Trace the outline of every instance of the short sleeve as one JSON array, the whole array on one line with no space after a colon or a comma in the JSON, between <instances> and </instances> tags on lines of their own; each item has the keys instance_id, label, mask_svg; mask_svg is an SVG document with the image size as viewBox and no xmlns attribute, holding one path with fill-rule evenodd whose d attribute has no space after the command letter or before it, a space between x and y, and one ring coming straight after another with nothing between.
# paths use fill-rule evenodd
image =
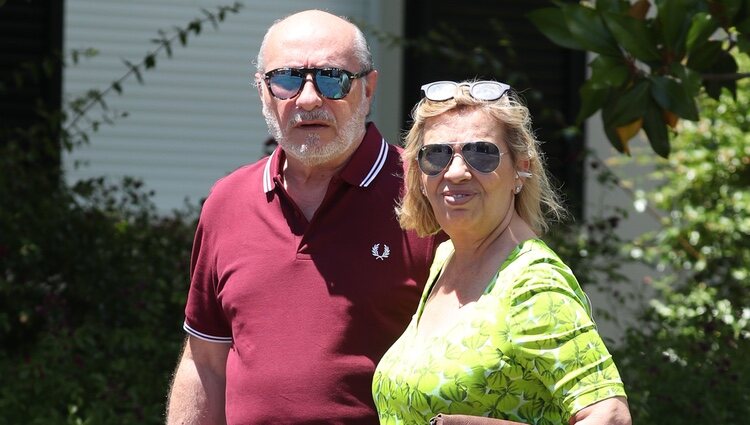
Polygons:
<instances>
[{"instance_id":1,"label":"short sleeve","mask_svg":"<svg viewBox=\"0 0 750 425\"><path fill-rule=\"evenodd\" d=\"M214 251L216 242L207 227L202 214L196 230L191 257L191 268L190 272L191 280L185 312L185 321L183 327L188 334L207 341L223 343L232 343L232 332L220 303L218 295L218 281Z\"/></svg>"},{"instance_id":2,"label":"short sleeve","mask_svg":"<svg viewBox=\"0 0 750 425\"><path fill-rule=\"evenodd\" d=\"M593 403L615 396L625 396L623 384L612 358L601 338L592 319L588 300L572 273L566 266L556 259L543 259L530 264L518 277L513 287L508 318L511 335L510 348L514 360L543 383L552 396L552 402L571 416L581 409Z\"/></svg>"}]
</instances>

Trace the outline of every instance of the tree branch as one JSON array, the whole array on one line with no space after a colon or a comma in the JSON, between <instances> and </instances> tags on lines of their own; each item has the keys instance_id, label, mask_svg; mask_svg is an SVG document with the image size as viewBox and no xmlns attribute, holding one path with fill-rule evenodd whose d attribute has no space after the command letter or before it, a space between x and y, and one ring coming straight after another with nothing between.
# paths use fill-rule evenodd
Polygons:
<instances>
[{"instance_id":1,"label":"tree branch","mask_svg":"<svg viewBox=\"0 0 750 425\"><path fill-rule=\"evenodd\" d=\"M219 21L223 21L227 12L238 13L243 6L241 3L236 2L230 6L218 6L216 15L203 9L202 12L208 16L201 19L197 18L190 22L186 28L175 27L176 30L170 37L163 31L159 29L160 39L154 40L159 45L153 50L149 51L145 57L137 64L132 64L127 61L124 61L129 70L95 96L87 96L87 100L68 122L63 127L66 131L76 127L79 120L83 118L92 107L99 103L101 99L113 91L121 94L122 88L122 84L132 75L136 75L139 83L143 83L141 75L141 68L146 69L155 67L155 59L164 50L171 56L171 43L179 39L182 45L186 45L187 41L187 34L192 31L197 36L200 32L202 23L211 21L216 28L217 15Z\"/></svg>"},{"instance_id":2,"label":"tree branch","mask_svg":"<svg viewBox=\"0 0 750 425\"><path fill-rule=\"evenodd\" d=\"M703 80L712 81L727 81L738 80L750 77L750 73L722 73L718 74L702 74Z\"/></svg>"}]
</instances>

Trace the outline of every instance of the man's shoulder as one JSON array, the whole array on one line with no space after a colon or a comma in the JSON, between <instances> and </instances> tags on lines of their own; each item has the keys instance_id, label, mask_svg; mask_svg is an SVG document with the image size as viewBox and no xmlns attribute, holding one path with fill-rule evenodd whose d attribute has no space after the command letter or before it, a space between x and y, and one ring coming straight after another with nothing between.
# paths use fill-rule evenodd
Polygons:
<instances>
[{"instance_id":1,"label":"man's shoulder","mask_svg":"<svg viewBox=\"0 0 750 425\"><path fill-rule=\"evenodd\" d=\"M241 166L215 182L208 195L208 199L219 197L235 196L239 193L247 193L254 190L262 191L264 171L269 158L265 157L255 162Z\"/></svg>"}]
</instances>

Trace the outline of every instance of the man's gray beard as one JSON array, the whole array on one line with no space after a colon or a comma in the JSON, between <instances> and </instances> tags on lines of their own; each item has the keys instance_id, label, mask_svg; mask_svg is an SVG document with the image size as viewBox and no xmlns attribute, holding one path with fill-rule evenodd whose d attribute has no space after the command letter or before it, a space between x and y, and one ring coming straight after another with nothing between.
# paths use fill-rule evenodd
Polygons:
<instances>
[{"instance_id":1,"label":"man's gray beard","mask_svg":"<svg viewBox=\"0 0 750 425\"><path fill-rule=\"evenodd\" d=\"M363 96L362 101L350 119L338 127L338 133L336 138L322 145L319 134L311 132L306 137L303 143L297 144L289 142L282 132L278 121L272 111L263 104L262 111L270 133L282 148L286 154L308 166L317 166L339 158L342 155L348 152L354 144L358 143L357 137L363 128L367 113L367 99ZM297 120L307 119L318 120L324 120L336 126L336 120L330 113L319 109L311 111L297 111L291 120L290 125Z\"/></svg>"}]
</instances>

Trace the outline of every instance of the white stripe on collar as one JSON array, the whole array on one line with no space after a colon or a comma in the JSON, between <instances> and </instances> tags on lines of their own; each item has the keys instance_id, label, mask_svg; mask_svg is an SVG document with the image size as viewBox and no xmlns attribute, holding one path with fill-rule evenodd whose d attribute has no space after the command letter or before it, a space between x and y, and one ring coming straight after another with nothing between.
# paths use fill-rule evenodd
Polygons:
<instances>
[{"instance_id":1,"label":"white stripe on collar","mask_svg":"<svg viewBox=\"0 0 750 425\"><path fill-rule=\"evenodd\" d=\"M368 174L360 184L359 187L368 187L371 182L375 179L385 163L387 158L388 152L388 145L384 138L381 138L381 146L380 150L379 155Z\"/></svg>"},{"instance_id":2,"label":"white stripe on collar","mask_svg":"<svg viewBox=\"0 0 750 425\"><path fill-rule=\"evenodd\" d=\"M359 187L368 187L378 174L385 164L388 154L388 143L381 137L381 145L379 154L370 171L360 184ZM271 192L275 186L271 175L270 174L271 165L278 150L275 150L268 159L264 167L263 180L263 189L265 193Z\"/></svg>"},{"instance_id":3,"label":"white stripe on collar","mask_svg":"<svg viewBox=\"0 0 750 425\"><path fill-rule=\"evenodd\" d=\"M270 174L270 169L276 153L279 149L275 149L269 157L264 168L263 177L263 187L264 193L268 193L272 191L275 185L274 185L272 177Z\"/></svg>"}]
</instances>

